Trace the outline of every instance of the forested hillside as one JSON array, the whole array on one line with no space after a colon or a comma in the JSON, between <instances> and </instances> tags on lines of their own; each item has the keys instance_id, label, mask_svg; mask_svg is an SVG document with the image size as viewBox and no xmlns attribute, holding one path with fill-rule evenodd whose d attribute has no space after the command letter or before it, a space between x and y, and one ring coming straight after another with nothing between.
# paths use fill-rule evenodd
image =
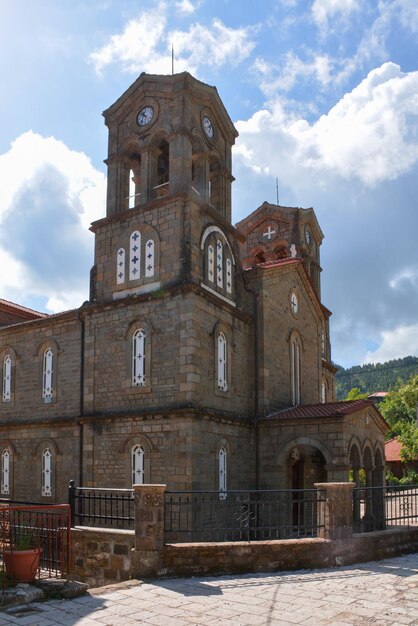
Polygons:
<instances>
[{"instance_id":1,"label":"forested hillside","mask_svg":"<svg viewBox=\"0 0 418 626\"><path fill-rule=\"evenodd\" d=\"M352 388L359 388L361 392L370 394L379 391L388 391L393 388L398 381L405 383L413 376L418 374L418 357L410 356L389 361L384 363L368 364L360 366L356 366L346 369L335 364L339 369L336 375L337 389L337 400L344 399Z\"/></svg>"}]
</instances>

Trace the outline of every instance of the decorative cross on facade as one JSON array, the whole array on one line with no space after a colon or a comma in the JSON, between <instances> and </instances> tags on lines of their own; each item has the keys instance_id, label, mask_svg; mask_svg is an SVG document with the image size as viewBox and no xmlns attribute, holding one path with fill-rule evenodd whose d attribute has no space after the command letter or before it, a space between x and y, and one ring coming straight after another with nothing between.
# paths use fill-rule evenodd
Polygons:
<instances>
[{"instance_id":1,"label":"decorative cross on facade","mask_svg":"<svg viewBox=\"0 0 418 626\"><path fill-rule=\"evenodd\" d=\"M267 229L263 232L263 237L267 238L269 241L272 237L276 232L270 225L269 225Z\"/></svg>"},{"instance_id":2,"label":"decorative cross on facade","mask_svg":"<svg viewBox=\"0 0 418 626\"><path fill-rule=\"evenodd\" d=\"M135 242L139 237L138 233L134 233L132 236L132 238Z\"/></svg>"},{"instance_id":3,"label":"decorative cross on facade","mask_svg":"<svg viewBox=\"0 0 418 626\"><path fill-rule=\"evenodd\" d=\"M138 246L134 245L132 249L135 253L138 249Z\"/></svg>"},{"instance_id":4,"label":"decorative cross on facade","mask_svg":"<svg viewBox=\"0 0 418 626\"><path fill-rule=\"evenodd\" d=\"M135 256L135 257L132 258L132 263L135 264L139 261L139 258Z\"/></svg>"}]
</instances>

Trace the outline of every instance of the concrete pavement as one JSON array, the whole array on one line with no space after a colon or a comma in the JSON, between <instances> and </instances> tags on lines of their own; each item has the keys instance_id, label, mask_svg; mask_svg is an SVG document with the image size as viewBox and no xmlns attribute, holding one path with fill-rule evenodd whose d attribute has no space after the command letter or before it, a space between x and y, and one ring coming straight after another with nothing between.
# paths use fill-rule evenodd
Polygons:
<instances>
[{"instance_id":1,"label":"concrete pavement","mask_svg":"<svg viewBox=\"0 0 418 626\"><path fill-rule=\"evenodd\" d=\"M168 579L149 582L135 581L99 590L93 590L91 594L72 600L60 600L37 603L0 613L0 625L43 626L132 626L136 625L173 626L209 625L214 626L281 626L299 624L317 626L327 625L350 626L368 625L383 626L418 625L418 553L379 562L321 570L206 578Z\"/></svg>"}]
</instances>

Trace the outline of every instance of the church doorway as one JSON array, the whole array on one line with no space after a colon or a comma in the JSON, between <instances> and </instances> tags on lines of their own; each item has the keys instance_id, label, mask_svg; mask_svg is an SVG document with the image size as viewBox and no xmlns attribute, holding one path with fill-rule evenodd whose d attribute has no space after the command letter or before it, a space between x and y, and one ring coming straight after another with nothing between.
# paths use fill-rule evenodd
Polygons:
<instances>
[{"instance_id":1,"label":"church doorway","mask_svg":"<svg viewBox=\"0 0 418 626\"><path fill-rule=\"evenodd\" d=\"M315 489L314 484L318 482L327 482L326 461L324 456L320 450L310 445L296 445L290 452L287 465L288 469L288 488L292 490L311 489Z\"/></svg>"}]
</instances>

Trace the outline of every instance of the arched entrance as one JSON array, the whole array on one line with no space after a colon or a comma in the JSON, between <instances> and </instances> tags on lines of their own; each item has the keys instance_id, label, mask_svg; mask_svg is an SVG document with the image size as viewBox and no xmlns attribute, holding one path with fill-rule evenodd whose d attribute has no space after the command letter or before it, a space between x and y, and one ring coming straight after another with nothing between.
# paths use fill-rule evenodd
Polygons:
<instances>
[{"instance_id":1,"label":"arched entrance","mask_svg":"<svg viewBox=\"0 0 418 626\"><path fill-rule=\"evenodd\" d=\"M290 450L287 463L288 473L288 488L293 490L308 489L313 489L316 482L326 482L327 478L326 465L326 461L322 452L317 448L308 444L299 444Z\"/></svg>"}]
</instances>

